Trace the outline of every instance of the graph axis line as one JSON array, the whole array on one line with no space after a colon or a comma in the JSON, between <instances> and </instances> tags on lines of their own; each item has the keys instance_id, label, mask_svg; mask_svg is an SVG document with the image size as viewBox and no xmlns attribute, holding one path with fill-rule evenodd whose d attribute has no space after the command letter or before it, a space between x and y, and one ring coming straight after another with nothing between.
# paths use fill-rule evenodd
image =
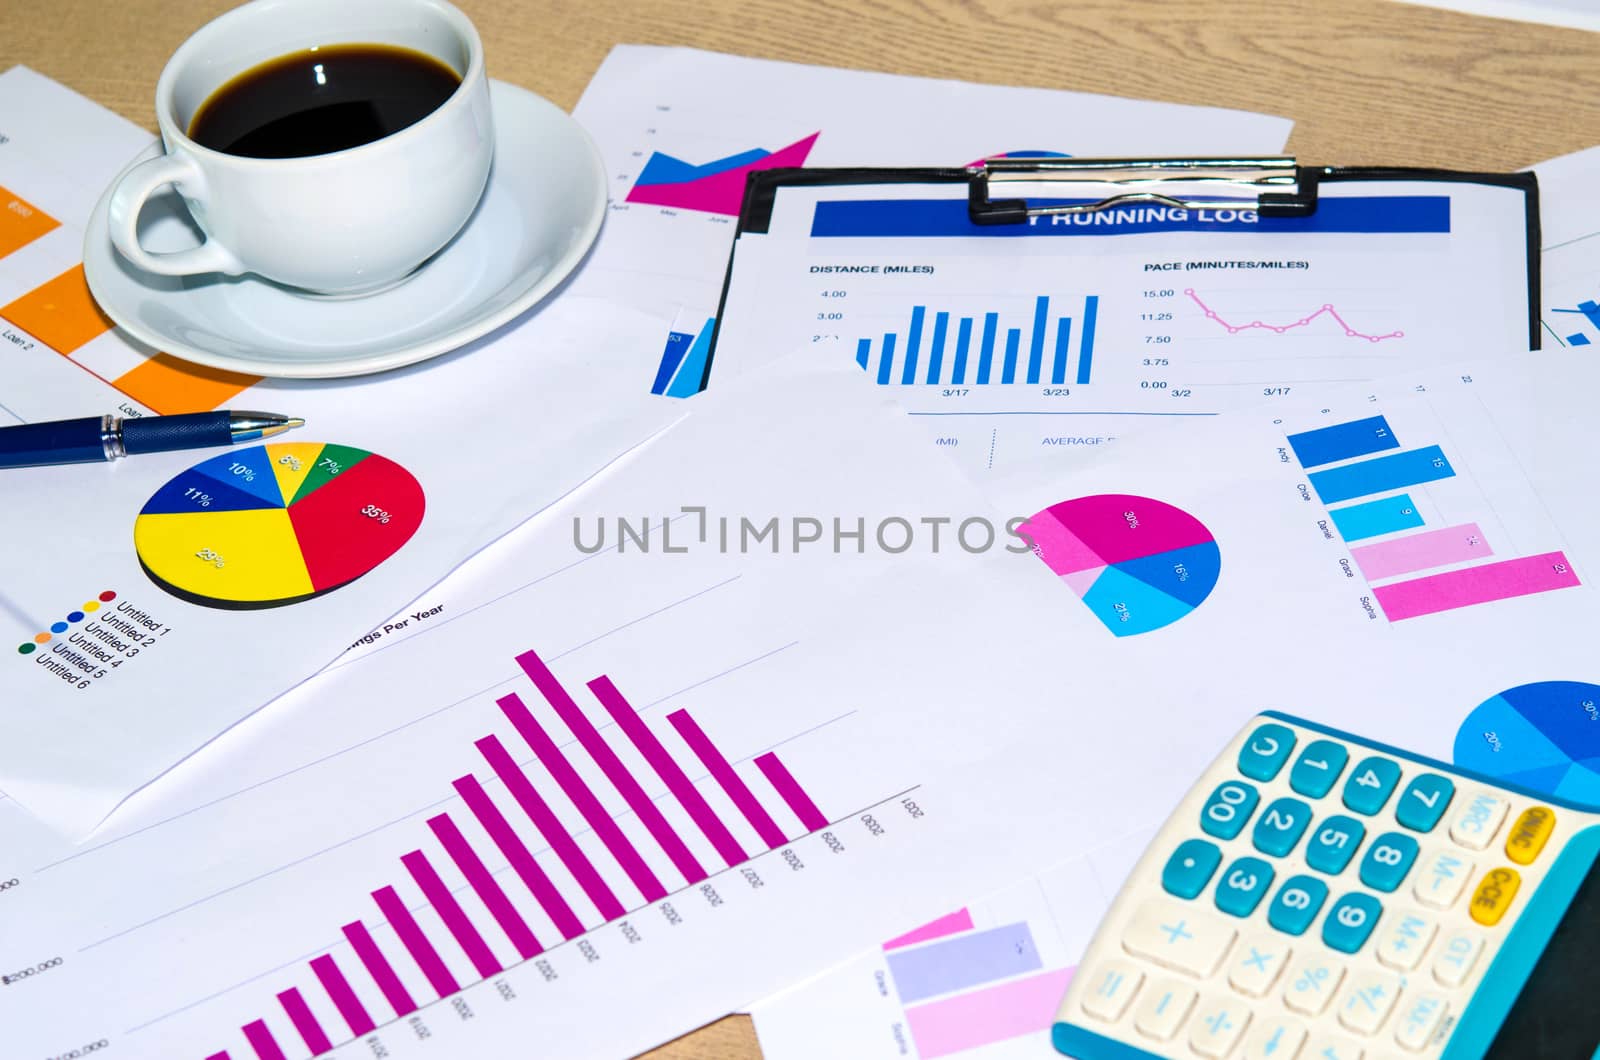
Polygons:
<instances>
[{"instance_id":1,"label":"graph axis line","mask_svg":"<svg viewBox=\"0 0 1600 1060\"><path fill-rule=\"evenodd\" d=\"M408 1019L418 1013L489 982L494 978L531 963L578 942L607 925L585 931L584 936L555 943L535 957L522 959L506 966L494 977L483 977L449 994L418 1005L415 1011L376 1024L368 1035ZM270 970L259 973L207 997L172 1010L124 1032L130 1034L146 1029L241 987L299 963L304 957L298 957ZM736 866L730 866L711 874L705 879L669 892L659 899L625 910L619 920L699 887L757 861L779 854L781 848L773 848L758 853ZM922 784L915 784L905 789L831 819L822 827L806 833L787 845L810 837L860 815L900 799L920 789ZM335 1044L335 1051L349 1043L366 1037L366 1035L346 1037ZM337 942L310 953L326 952L349 944ZM424 908L427 902L414 908Z\"/></svg>"}]
</instances>

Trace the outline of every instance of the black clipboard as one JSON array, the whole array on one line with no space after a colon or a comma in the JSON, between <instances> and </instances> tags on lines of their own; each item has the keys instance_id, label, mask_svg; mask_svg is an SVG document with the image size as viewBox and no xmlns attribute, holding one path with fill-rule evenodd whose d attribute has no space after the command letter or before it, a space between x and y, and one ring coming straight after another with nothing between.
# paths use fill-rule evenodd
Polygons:
<instances>
[{"instance_id":1,"label":"black clipboard","mask_svg":"<svg viewBox=\"0 0 1600 1060\"><path fill-rule=\"evenodd\" d=\"M1095 159L1029 157L992 159L967 167L919 168L777 168L750 173L721 290L700 390L709 384L741 235L768 233L778 191L785 187L851 186L913 184L966 184L968 219L976 229L1027 222L1032 218L1056 214L1093 212L1133 204L1159 203L1185 207L1252 206L1264 218L1307 218L1315 215L1322 183L1397 181L1479 184L1520 190L1524 196L1529 350L1541 347L1540 213L1537 178L1531 171L1510 173L1466 171L1416 167L1380 167L1300 166L1293 158ZM1062 195L1031 199L998 195L998 191L1016 185L1046 186Z\"/></svg>"}]
</instances>

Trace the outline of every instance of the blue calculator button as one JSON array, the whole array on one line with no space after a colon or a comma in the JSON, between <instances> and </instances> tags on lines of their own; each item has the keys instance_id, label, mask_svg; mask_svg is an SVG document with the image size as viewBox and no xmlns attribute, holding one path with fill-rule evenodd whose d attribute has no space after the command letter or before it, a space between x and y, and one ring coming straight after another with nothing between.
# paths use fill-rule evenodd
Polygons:
<instances>
[{"instance_id":1,"label":"blue calculator button","mask_svg":"<svg viewBox=\"0 0 1600 1060\"><path fill-rule=\"evenodd\" d=\"M1402 833L1389 832L1376 837L1365 853L1359 872L1359 878L1364 885L1386 893L1395 891L1404 879L1415 862L1419 848L1418 842L1410 836Z\"/></svg>"},{"instance_id":2,"label":"blue calculator button","mask_svg":"<svg viewBox=\"0 0 1600 1060\"><path fill-rule=\"evenodd\" d=\"M1278 891L1269 907L1268 920L1271 926L1280 931L1297 936L1303 934L1311 925L1326 899L1328 892L1327 885L1315 877L1300 875L1289 878Z\"/></svg>"},{"instance_id":3,"label":"blue calculator button","mask_svg":"<svg viewBox=\"0 0 1600 1060\"><path fill-rule=\"evenodd\" d=\"M1218 909L1233 916L1244 917L1250 915L1270 888L1275 874L1272 866L1263 860L1251 857L1244 857L1236 860L1227 868L1218 882L1215 897L1215 903Z\"/></svg>"},{"instance_id":4,"label":"blue calculator button","mask_svg":"<svg viewBox=\"0 0 1600 1060\"><path fill-rule=\"evenodd\" d=\"M1341 815L1335 815L1324 820L1314 829L1306 850L1306 862L1312 869L1329 874L1339 874L1347 866L1364 838L1365 828L1358 820Z\"/></svg>"},{"instance_id":5,"label":"blue calculator button","mask_svg":"<svg viewBox=\"0 0 1600 1060\"><path fill-rule=\"evenodd\" d=\"M1310 798L1321 798L1326 796L1338 779L1348 761L1348 752L1342 744L1327 740L1318 740L1309 744L1296 761L1291 770L1289 780L1291 788L1297 793Z\"/></svg>"},{"instance_id":6,"label":"blue calculator button","mask_svg":"<svg viewBox=\"0 0 1600 1060\"><path fill-rule=\"evenodd\" d=\"M1246 740L1239 753L1238 770L1249 778L1264 782L1272 780L1279 772L1292 751L1296 741L1294 733L1285 726L1270 723L1259 726Z\"/></svg>"},{"instance_id":7,"label":"blue calculator button","mask_svg":"<svg viewBox=\"0 0 1600 1060\"><path fill-rule=\"evenodd\" d=\"M1226 781L1219 785L1208 798L1201 812L1201 829L1209 835L1225 840L1237 837L1254 811L1259 801L1259 792L1251 785L1238 781Z\"/></svg>"},{"instance_id":8,"label":"blue calculator button","mask_svg":"<svg viewBox=\"0 0 1600 1060\"><path fill-rule=\"evenodd\" d=\"M1359 892L1343 895L1332 907L1323 923L1322 938L1325 944L1341 952L1352 953L1359 951L1373 931L1381 914L1381 904L1376 897Z\"/></svg>"},{"instance_id":9,"label":"blue calculator button","mask_svg":"<svg viewBox=\"0 0 1600 1060\"><path fill-rule=\"evenodd\" d=\"M1454 785L1448 778L1435 774L1420 774L1410 781L1396 806L1396 819L1402 826L1414 831L1426 833L1432 830L1441 818L1453 797Z\"/></svg>"},{"instance_id":10,"label":"blue calculator button","mask_svg":"<svg viewBox=\"0 0 1600 1060\"><path fill-rule=\"evenodd\" d=\"M1353 769L1343 789L1343 802L1345 807L1355 812L1371 816L1381 810L1396 786L1401 773L1400 766L1390 759L1373 756L1362 760Z\"/></svg>"},{"instance_id":11,"label":"blue calculator button","mask_svg":"<svg viewBox=\"0 0 1600 1060\"><path fill-rule=\"evenodd\" d=\"M1309 805L1297 799L1284 797L1277 799L1269 805L1254 827L1253 844L1259 852L1278 857L1284 857L1292 850L1304 833L1313 815Z\"/></svg>"},{"instance_id":12,"label":"blue calculator button","mask_svg":"<svg viewBox=\"0 0 1600 1060\"><path fill-rule=\"evenodd\" d=\"M1203 890L1221 861L1221 852L1217 846L1204 840L1190 839L1180 844L1168 860L1162 872L1162 886L1170 894L1185 899L1193 899Z\"/></svg>"}]
</instances>

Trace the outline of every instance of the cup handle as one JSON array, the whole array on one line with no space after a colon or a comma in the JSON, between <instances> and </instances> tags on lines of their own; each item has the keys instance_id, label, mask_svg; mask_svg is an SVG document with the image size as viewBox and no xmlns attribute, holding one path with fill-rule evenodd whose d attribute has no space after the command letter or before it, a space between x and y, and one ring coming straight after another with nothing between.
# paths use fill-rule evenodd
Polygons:
<instances>
[{"instance_id":1,"label":"cup handle","mask_svg":"<svg viewBox=\"0 0 1600 1060\"><path fill-rule=\"evenodd\" d=\"M170 253L152 253L141 246L138 234L138 221L146 202L157 189L170 184L194 194L204 185L200 173L192 161L176 154L164 154L139 164L124 174L115 187L108 206L108 227L113 246L130 262L144 271L160 275L179 276L213 272L236 276L247 271L230 252L210 236L198 247Z\"/></svg>"}]
</instances>

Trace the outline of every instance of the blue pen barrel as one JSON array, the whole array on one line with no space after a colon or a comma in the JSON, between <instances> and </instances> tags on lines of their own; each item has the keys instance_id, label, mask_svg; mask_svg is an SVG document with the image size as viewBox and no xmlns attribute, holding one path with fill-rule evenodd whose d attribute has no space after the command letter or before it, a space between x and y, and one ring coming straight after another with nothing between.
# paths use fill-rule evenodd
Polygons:
<instances>
[{"instance_id":1,"label":"blue pen barrel","mask_svg":"<svg viewBox=\"0 0 1600 1060\"><path fill-rule=\"evenodd\" d=\"M53 464L84 462L100 462L107 459L102 436L105 417L95 416L78 419L8 427L0 431L0 468L14 468Z\"/></svg>"},{"instance_id":2,"label":"blue pen barrel","mask_svg":"<svg viewBox=\"0 0 1600 1060\"><path fill-rule=\"evenodd\" d=\"M155 452L231 445L230 415L225 411L161 416L149 419L125 419L122 428L122 439L126 452L130 455Z\"/></svg>"}]
</instances>

